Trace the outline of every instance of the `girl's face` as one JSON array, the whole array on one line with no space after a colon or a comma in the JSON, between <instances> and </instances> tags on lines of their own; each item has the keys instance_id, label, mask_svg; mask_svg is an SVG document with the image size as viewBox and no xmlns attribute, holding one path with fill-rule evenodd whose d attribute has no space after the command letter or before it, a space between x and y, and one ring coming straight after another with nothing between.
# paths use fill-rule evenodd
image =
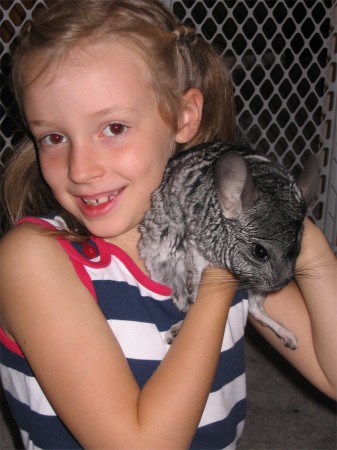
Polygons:
<instances>
[{"instance_id":1,"label":"girl's face","mask_svg":"<svg viewBox=\"0 0 337 450\"><path fill-rule=\"evenodd\" d=\"M165 166L175 147L175 137L171 129L163 120L159 112L154 92L149 81L148 71L140 56L121 43L99 44L75 48L61 64L49 70L25 89L23 100L27 121L37 143L42 173L59 203L74 216L93 234L112 241L118 236L138 236L137 227L150 203L150 195L160 184Z\"/></svg>"}]
</instances>

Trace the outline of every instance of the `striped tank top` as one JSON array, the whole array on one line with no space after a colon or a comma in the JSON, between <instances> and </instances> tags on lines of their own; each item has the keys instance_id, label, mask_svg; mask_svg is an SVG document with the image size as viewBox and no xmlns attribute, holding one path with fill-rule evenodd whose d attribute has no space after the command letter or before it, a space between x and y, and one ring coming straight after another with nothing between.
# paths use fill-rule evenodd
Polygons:
<instances>
[{"instance_id":1,"label":"striped tank top","mask_svg":"<svg viewBox=\"0 0 337 450\"><path fill-rule=\"evenodd\" d=\"M145 275L125 252L116 246L96 237L92 237L90 241L82 244L75 244L65 240L58 241L67 253L80 279L90 292L100 308L121 346L135 378L141 388L151 376L161 362L169 348L164 339L165 332L173 325L184 318L184 314L177 310L170 297L171 289L155 282ZM200 423L190 447L192 449L234 449L243 429L246 409L246 389L244 359L244 333L248 312L248 302L246 292L238 290L231 304L222 345L218 367ZM49 403L19 347L0 329L1 358L0 365L3 389L13 415L19 427L25 448L30 449L81 449L80 445L63 424ZM23 219L52 229L62 227L62 220L55 216L54 219L30 218Z\"/></svg>"}]
</instances>

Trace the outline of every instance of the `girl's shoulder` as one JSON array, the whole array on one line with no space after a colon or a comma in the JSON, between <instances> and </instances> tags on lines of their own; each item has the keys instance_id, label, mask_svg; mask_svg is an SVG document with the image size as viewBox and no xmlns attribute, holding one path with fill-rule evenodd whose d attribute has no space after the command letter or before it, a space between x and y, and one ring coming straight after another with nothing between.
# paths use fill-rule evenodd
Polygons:
<instances>
[{"instance_id":1,"label":"girl's shoulder","mask_svg":"<svg viewBox=\"0 0 337 450\"><path fill-rule=\"evenodd\" d=\"M40 274L41 278L50 266L56 269L67 261L67 255L61 249L54 237L45 233L39 232L38 228L30 223L24 222L12 228L0 241L0 258L1 262L0 269L0 283L1 287L0 292L6 289L7 286L14 286L18 279L25 281Z\"/></svg>"},{"instance_id":2,"label":"girl's shoulder","mask_svg":"<svg viewBox=\"0 0 337 450\"><path fill-rule=\"evenodd\" d=\"M40 219L31 219L33 220L25 219L19 222L4 235L0 241L0 255L2 262L10 258L16 258L16 263L19 264L19 260L28 256L33 258L41 252L45 252L56 247L56 242L53 236L45 232L48 229L55 229L55 227Z\"/></svg>"},{"instance_id":3,"label":"girl's shoulder","mask_svg":"<svg viewBox=\"0 0 337 450\"><path fill-rule=\"evenodd\" d=\"M71 265L69 258L53 235L42 231L40 226L33 222L25 221L19 223L10 230L5 235L0 241L0 300L3 304L4 299L11 298L16 288L22 287L26 285L27 289L35 287L33 283L47 286L53 280L57 280L62 284L61 273L64 277L65 268L71 269Z\"/></svg>"},{"instance_id":4,"label":"girl's shoulder","mask_svg":"<svg viewBox=\"0 0 337 450\"><path fill-rule=\"evenodd\" d=\"M3 259L1 261L14 257L12 256L19 257L24 256L28 252L32 257L37 252L44 250L50 245L53 246L53 241L56 240L44 233L40 233L38 226L31 222L25 221L18 224L12 228L4 235L0 241L0 254Z\"/></svg>"},{"instance_id":5,"label":"girl's shoulder","mask_svg":"<svg viewBox=\"0 0 337 450\"><path fill-rule=\"evenodd\" d=\"M32 223L23 222L15 226L0 240L0 315L1 321L0 325L10 336L15 334L12 330L12 326L22 325L19 318L25 314L38 316L47 303L50 311L54 311L54 317L61 311L67 311L70 306L75 304L75 298L80 299L87 297L91 300L91 295L79 280L73 265L68 255L54 236L43 232Z\"/></svg>"},{"instance_id":6,"label":"girl's shoulder","mask_svg":"<svg viewBox=\"0 0 337 450\"><path fill-rule=\"evenodd\" d=\"M51 216L49 217L26 217L17 222L10 231L6 233L0 242L0 257L3 259L13 258L12 262L16 261L16 265L20 265L20 261L25 261L29 258L36 263L36 259L45 258L49 259L54 257L55 252L61 255L59 247L63 247L68 256L72 256L79 252L78 246L74 242L70 242L62 231L66 228L63 220L58 216ZM96 250L97 244L90 245L95 251L95 255L92 255L93 251L84 255L89 259L94 257L100 252ZM68 257L64 253L64 258Z\"/></svg>"}]
</instances>

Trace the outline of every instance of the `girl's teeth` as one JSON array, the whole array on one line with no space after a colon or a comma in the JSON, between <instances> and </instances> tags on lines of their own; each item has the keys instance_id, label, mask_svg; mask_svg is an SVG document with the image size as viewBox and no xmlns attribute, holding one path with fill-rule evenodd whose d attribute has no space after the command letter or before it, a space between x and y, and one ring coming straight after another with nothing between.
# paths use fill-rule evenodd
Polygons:
<instances>
[{"instance_id":1,"label":"girl's teeth","mask_svg":"<svg viewBox=\"0 0 337 450\"><path fill-rule=\"evenodd\" d=\"M109 201L118 195L121 191L121 189L119 189L119 190L108 196L104 196L99 198L86 198L82 197L82 199L87 205L92 206L97 206L105 203Z\"/></svg>"},{"instance_id":2,"label":"girl's teeth","mask_svg":"<svg viewBox=\"0 0 337 450\"><path fill-rule=\"evenodd\" d=\"M100 205L109 201L113 196L109 197L102 197L98 199L89 199L83 198L83 201L87 204L91 206L95 206Z\"/></svg>"}]
</instances>

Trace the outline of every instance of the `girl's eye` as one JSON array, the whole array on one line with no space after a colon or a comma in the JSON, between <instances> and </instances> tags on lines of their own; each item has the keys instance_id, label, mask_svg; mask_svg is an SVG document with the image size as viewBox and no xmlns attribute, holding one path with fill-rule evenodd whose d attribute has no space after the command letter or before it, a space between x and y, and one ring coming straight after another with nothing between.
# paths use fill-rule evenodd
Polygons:
<instances>
[{"instance_id":1,"label":"girl's eye","mask_svg":"<svg viewBox=\"0 0 337 450\"><path fill-rule=\"evenodd\" d=\"M53 133L46 136L41 139L41 143L44 145L57 145L66 142L66 138L62 134L54 133Z\"/></svg>"},{"instance_id":2,"label":"girl's eye","mask_svg":"<svg viewBox=\"0 0 337 450\"><path fill-rule=\"evenodd\" d=\"M113 137L115 137L123 134L125 131L127 127L124 125L120 123L114 123L110 124L103 129L103 132L104 136Z\"/></svg>"}]
</instances>

